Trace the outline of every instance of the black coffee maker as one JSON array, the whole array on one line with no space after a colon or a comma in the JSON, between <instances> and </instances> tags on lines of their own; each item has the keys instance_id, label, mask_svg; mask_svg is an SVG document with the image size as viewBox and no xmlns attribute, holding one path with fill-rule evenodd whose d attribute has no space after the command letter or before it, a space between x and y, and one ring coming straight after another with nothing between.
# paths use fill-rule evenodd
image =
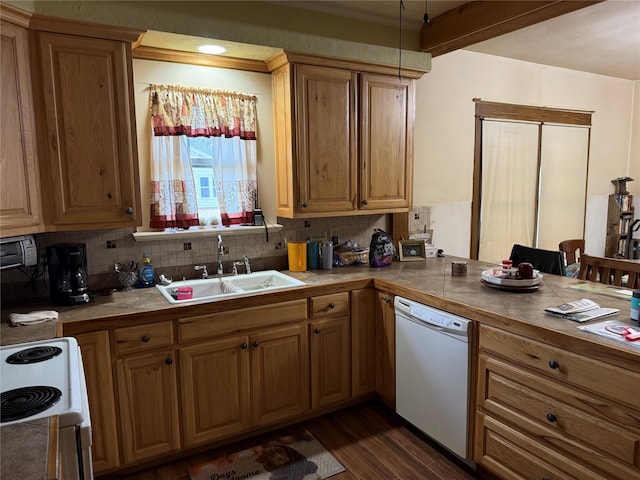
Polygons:
<instances>
[{"instance_id":1,"label":"black coffee maker","mask_svg":"<svg viewBox=\"0 0 640 480\"><path fill-rule=\"evenodd\" d=\"M86 244L80 243L64 243L48 246L47 250L50 298L53 303L59 305L71 305L89 303L92 298L89 288L88 282L87 267Z\"/></svg>"}]
</instances>

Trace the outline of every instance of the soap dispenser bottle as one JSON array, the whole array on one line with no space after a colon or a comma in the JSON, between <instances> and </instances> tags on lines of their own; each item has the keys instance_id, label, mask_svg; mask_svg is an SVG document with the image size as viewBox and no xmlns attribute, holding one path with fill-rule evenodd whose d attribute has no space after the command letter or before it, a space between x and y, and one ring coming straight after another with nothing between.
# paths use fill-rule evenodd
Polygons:
<instances>
[{"instance_id":1,"label":"soap dispenser bottle","mask_svg":"<svg viewBox=\"0 0 640 480\"><path fill-rule=\"evenodd\" d=\"M154 268L149 257L145 252L143 255L139 272L139 287L142 288L150 287L154 286Z\"/></svg>"}]
</instances>

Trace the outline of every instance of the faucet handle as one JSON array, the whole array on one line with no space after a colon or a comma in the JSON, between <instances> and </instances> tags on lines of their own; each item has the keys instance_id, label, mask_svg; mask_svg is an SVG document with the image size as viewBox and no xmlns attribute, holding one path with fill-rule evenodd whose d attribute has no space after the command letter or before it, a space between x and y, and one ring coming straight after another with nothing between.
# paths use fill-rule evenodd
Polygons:
<instances>
[{"instance_id":1,"label":"faucet handle","mask_svg":"<svg viewBox=\"0 0 640 480\"><path fill-rule=\"evenodd\" d=\"M208 278L208 274L206 265L195 265L193 269L197 271L202 270L202 278L204 279Z\"/></svg>"}]
</instances>

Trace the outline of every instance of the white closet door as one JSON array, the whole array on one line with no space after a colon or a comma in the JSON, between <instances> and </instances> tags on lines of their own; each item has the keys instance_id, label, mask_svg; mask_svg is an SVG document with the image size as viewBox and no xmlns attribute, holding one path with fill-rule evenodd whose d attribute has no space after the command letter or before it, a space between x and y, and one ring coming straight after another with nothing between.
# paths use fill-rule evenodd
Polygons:
<instances>
[{"instance_id":1,"label":"white closet door","mask_svg":"<svg viewBox=\"0 0 640 480\"><path fill-rule=\"evenodd\" d=\"M589 141L589 128L576 126L544 124L542 128L540 184L537 247L550 250L557 250L559 242L566 239L583 238L584 230L586 184Z\"/></svg>"},{"instance_id":2,"label":"white closet door","mask_svg":"<svg viewBox=\"0 0 640 480\"><path fill-rule=\"evenodd\" d=\"M484 120L482 130L482 183L479 247L478 260L499 263L502 259L509 258L512 247L515 243L531 246L534 238L537 188L538 138L539 124Z\"/></svg>"}]
</instances>

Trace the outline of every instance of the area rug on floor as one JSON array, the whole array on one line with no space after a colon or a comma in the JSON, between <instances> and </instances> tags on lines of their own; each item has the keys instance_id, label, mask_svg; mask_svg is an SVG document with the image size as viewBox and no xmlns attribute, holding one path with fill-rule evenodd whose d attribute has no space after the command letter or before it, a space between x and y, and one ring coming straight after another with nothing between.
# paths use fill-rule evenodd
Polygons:
<instances>
[{"instance_id":1,"label":"area rug on floor","mask_svg":"<svg viewBox=\"0 0 640 480\"><path fill-rule=\"evenodd\" d=\"M287 436L280 439L204 463L188 470L191 480L318 480L325 479L344 471L344 467L307 431L301 436Z\"/></svg>"}]
</instances>

